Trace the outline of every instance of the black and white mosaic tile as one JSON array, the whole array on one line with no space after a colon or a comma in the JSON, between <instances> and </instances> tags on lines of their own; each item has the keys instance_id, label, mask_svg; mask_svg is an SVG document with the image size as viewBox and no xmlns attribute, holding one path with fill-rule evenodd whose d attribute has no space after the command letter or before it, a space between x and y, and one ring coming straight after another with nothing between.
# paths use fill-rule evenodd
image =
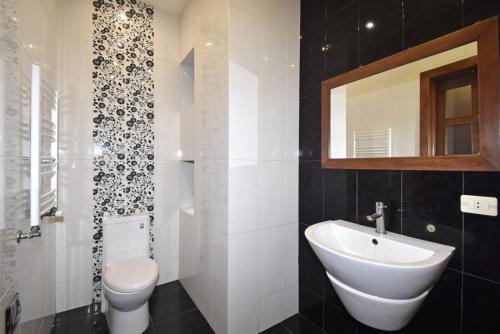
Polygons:
<instances>
[{"instance_id":1,"label":"black and white mosaic tile","mask_svg":"<svg viewBox=\"0 0 500 334\"><path fill-rule=\"evenodd\" d=\"M154 187L153 181L154 167L154 135L153 131L154 113L154 83L152 79L154 50L153 45L154 34L152 25L154 12L153 7L134 0L93 0L93 80L94 92L93 97L94 185L93 189L94 207L93 287L95 302L100 302L101 295L102 218L106 216L141 214L148 213L150 217L150 255L152 256L153 233Z\"/></svg>"}]
</instances>

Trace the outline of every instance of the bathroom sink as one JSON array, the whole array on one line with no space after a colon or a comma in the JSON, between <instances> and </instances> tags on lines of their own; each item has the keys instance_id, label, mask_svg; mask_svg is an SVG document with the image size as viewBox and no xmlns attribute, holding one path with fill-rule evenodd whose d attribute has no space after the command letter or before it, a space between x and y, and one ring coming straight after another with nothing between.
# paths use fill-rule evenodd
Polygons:
<instances>
[{"instance_id":1,"label":"bathroom sink","mask_svg":"<svg viewBox=\"0 0 500 334\"><path fill-rule=\"evenodd\" d=\"M429 290L441 275L456 248L440 244L413 238L390 232L383 235L377 234L373 228L340 220L319 223L306 228L305 235L316 254L319 258L329 274L342 283L363 293L383 298L400 300L414 298Z\"/></svg>"}]
</instances>

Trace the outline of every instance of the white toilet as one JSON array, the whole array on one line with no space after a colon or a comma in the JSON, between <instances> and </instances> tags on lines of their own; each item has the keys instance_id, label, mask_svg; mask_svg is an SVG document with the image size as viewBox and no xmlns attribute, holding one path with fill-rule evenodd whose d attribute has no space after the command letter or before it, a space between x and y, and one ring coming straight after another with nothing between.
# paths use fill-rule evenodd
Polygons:
<instances>
[{"instance_id":1,"label":"white toilet","mask_svg":"<svg viewBox=\"0 0 500 334\"><path fill-rule=\"evenodd\" d=\"M105 314L112 334L139 334L146 330L149 325L149 318L148 301L157 283L159 276L157 263L149 258L149 216L128 216L124 217L112 217L103 219L103 253L102 257L103 269L102 287L104 294L103 306L102 310Z\"/></svg>"}]
</instances>

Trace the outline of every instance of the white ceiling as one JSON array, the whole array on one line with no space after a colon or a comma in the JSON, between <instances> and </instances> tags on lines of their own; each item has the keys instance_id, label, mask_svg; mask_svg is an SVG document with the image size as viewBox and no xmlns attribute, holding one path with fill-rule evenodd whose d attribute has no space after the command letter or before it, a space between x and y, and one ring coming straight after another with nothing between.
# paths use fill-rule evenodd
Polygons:
<instances>
[{"instance_id":1,"label":"white ceiling","mask_svg":"<svg viewBox=\"0 0 500 334\"><path fill-rule=\"evenodd\" d=\"M190 0L145 0L144 2L148 3L152 5L157 8L161 8L175 14L181 14L187 4Z\"/></svg>"}]
</instances>

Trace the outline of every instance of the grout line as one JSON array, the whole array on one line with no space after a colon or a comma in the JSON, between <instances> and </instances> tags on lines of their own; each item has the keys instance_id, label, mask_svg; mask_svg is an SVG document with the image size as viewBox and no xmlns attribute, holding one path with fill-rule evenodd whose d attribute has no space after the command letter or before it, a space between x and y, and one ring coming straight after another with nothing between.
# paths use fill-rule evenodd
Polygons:
<instances>
[{"instance_id":1,"label":"grout line","mask_svg":"<svg viewBox=\"0 0 500 334\"><path fill-rule=\"evenodd\" d=\"M326 217L325 216L325 169L321 168L322 186L321 184L322 190L322 221L324 221Z\"/></svg>"},{"instance_id":2,"label":"grout line","mask_svg":"<svg viewBox=\"0 0 500 334\"><path fill-rule=\"evenodd\" d=\"M403 235L403 218L404 206L403 179L403 171L400 171L400 201L401 199L400 206L400 221L401 235Z\"/></svg>"},{"instance_id":3,"label":"grout line","mask_svg":"<svg viewBox=\"0 0 500 334\"><path fill-rule=\"evenodd\" d=\"M347 4L336 10L330 14L328 16L327 10L325 5L325 20L341 12L345 9L350 6L355 2L359 2L359 0L354 0L347 3Z\"/></svg>"},{"instance_id":4,"label":"grout line","mask_svg":"<svg viewBox=\"0 0 500 334\"><path fill-rule=\"evenodd\" d=\"M461 278L460 303L460 325L459 323L460 333L464 332L463 331L463 320L464 298L464 269L465 241L464 243L465 235L465 216L463 212L461 214L461 224L462 222L461 231L462 232L461 239L461 271L462 269ZM465 172L462 172L462 195L465 191Z\"/></svg>"},{"instance_id":5,"label":"grout line","mask_svg":"<svg viewBox=\"0 0 500 334\"><path fill-rule=\"evenodd\" d=\"M283 322L280 323L281 327L283 327L288 333L293 334L294 334L289 328L288 330L288 326L287 328L283 323Z\"/></svg>"},{"instance_id":6,"label":"grout line","mask_svg":"<svg viewBox=\"0 0 500 334\"><path fill-rule=\"evenodd\" d=\"M401 3L401 7L402 25L402 34L401 38L402 46L402 50L406 49L405 48L405 36L406 28L405 23L406 25L405 8L405 0L402 0Z\"/></svg>"},{"instance_id":7,"label":"grout line","mask_svg":"<svg viewBox=\"0 0 500 334\"><path fill-rule=\"evenodd\" d=\"M307 287L299 284L299 289L300 287L306 290L310 293L317 297L322 299L322 296L320 296L313 291Z\"/></svg>"},{"instance_id":8,"label":"grout line","mask_svg":"<svg viewBox=\"0 0 500 334\"><path fill-rule=\"evenodd\" d=\"M325 296L325 275L322 275L322 324L321 328L324 329L325 327L325 322L326 310L325 303L326 305Z\"/></svg>"},{"instance_id":9,"label":"grout line","mask_svg":"<svg viewBox=\"0 0 500 334\"><path fill-rule=\"evenodd\" d=\"M462 28L465 27L465 14L464 9L465 11L464 4L464 0L461 0L461 24Z\"/></svg>"},{"instance_id":10,"label":"grout line","mask_svg":"<svg viewBox=\"0 0 500 334\"><path fill-rule=\"evenodd\" d=\"M360 0L358 0L358 8L357 27L357 67L359 67L361 66L360 62L361 58L361 40L360 42L361 36L361 27L360 29L361 21L361 4Z\"/></svg>"},{"instance_id":11,"label":"grout line","mask_svg":"<svg viewBox=\"0 0 500 334\"><path fill-rule=\"evenodd\" d=\"M356 179L356 184L355 188L356 188L355 194L356 198L355 202L356 202L355 222L358 223L359 205L358 190L359 192L359 179L358 181L359 172L357 169L355 173Z\"/></svg>"},{"instance_id":12,"label":"grout line","mask_svg":"<svg viewBox=\"0 0 500 334\"><path fill-rule=\"evenodd\" d=\"M151 319L152 321L153 326L157 323L161 323L164 321L172 320L173 319L178 318L191 312L198 310L198 308L196 307L178 314L176 314L170 317L164 318L162 318L162 320L156 322Z\"/></svg>"},{"instance_id":13,"label":"grout line","mask_svg":"<svg viewBox=\"0 0 500 334\"><path fill-rule=\"evenodd\" d=\"M463 273L463 275L475 278L483 281L488 282L495 285L499 285L500 287L500 282L492 280L479 276L469 273L465 272L461 272Z\"/></svg>"}]
</instances>

